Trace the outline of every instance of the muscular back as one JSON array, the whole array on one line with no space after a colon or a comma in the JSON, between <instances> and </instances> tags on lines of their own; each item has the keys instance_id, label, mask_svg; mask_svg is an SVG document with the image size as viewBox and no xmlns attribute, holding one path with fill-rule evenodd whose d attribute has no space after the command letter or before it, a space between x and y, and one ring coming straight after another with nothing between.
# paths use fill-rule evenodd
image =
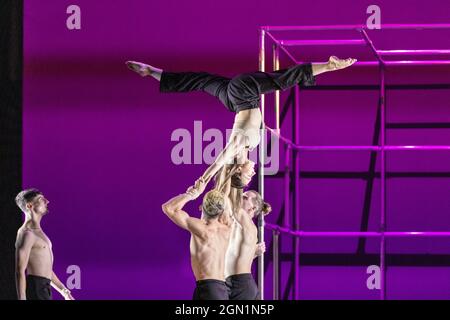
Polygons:
<instances>
[{"instance_id":1,"label":"muscular back","mask_svg":"<svg viewBox=\"0 0 450 320\"><path fill-rule=\"evenodd\" d=\"M26 268L28 274L33 275L44 277L50 279L52 278L53 262L52 244L50 240L41 229L36 230L23 227L18 230L16 244L16 248L20 250L25 236L32 237L33 241L33 244L29 253L28 262Z\"/></svg>"},{"instance_id":2,"label":"muscular back","mask_svg":"<svg viewBox=\"0 0 450 320\"><path fill-rule=\"evenodd\" d=\"M217 222L206 225L206 231L202 237L191 233L190 249L192 269L196 279L197 280L211 279L224 280L224 267L225 253L228 246L230 235L230 226Z\"/></svg>"}]
</instances>

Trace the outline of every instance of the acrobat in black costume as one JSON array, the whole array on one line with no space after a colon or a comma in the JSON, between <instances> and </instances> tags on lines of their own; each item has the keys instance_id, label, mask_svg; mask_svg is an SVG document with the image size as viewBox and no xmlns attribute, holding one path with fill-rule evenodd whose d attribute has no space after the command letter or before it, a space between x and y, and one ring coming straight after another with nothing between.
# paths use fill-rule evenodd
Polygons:
<instances>
[{"instance_id":1,"label":"acrobat in black costume","mask_svg":"<svg viewBox=\"0 0 450 320\"><path fill-rule=\"evenodd\" d=\"M233 78L229 78L205 72L171 72L163 71L161 75L160 84L160 92L179 92L202 91L206 92L216 97L226 106L228 110L237 113L242 110L259 108L260 99L260 95L269 93L279 90L286 90L296 85L305 86L310 86L315 85L315 76L313 75L311 63L304 63L295 65L289 68L279 70L272 72L256 72L240 74Z\"/></svg>"}]
</instances>

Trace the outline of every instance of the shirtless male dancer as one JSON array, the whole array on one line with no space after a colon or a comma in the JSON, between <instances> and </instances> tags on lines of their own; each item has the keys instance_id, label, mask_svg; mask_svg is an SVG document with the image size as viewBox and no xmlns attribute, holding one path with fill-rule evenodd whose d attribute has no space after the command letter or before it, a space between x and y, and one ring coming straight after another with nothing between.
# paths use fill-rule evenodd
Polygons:
<instances>
[{"instance_id":1,"label":"shirtless male dancer","mask_svg":"<svg viewBox=\"0 0 450 320\"><path fill-rule=\"evenodd\" d=\"M215 189L221 191L230 200L231 206L231 217L232 223L230 240L225 259L225 273L226 283L229 289L229 300L255 300L260 299L259 291L256 283L251 273L251 267L254 259L265 252L265 245L264 241L257 243L258 239L257 228L252 219L262 214L267 215L271 210L271 206L263 200L260 194L254 190L249 190L245 192L241 189L233 188L230 178L230 164L223 167L221 171L215 176Z\"/></svg>"},{"instance_id":2,"label":"shirtless male dancer","mask_svg":"<svg viewBox=\"0 0 450 320\"><path fill-rule=\"evenodd\" d=\"M254 258L265 252L265 242L257 243L258 239L257 234L257 228L252 219L260 214L267 215L271 210L270 205L263 201L259 193L253 190L250 190L243 193L240 209L234 210L231 236L225 259L225 276L227 285L230 291L229 296L229 300L260 300L260 295L257 285L251 273L251 268Z\"/></svg>"},{"instance_id":3,"label":"shirtless male dancer","mask_svg":"<svg viewBox=\"0 0 450 320\"><path fill-rule=\"evenodd\" d=\"M231 228L229 219L230 213L230 206L229 202L220 191L214 189L206 193L203 199L202 206L202 214L201 219L189 216L182 208L190 201L193 200L203 193L206 183L201 182L196 184L196 187L190 187L187 192L179 195L171 199L162 205L162 210L175 224L191 233L190 247L191 263L192 268L196 281L196 287L193 296L193 300L228 300L228 289L226 285L224 275L225 255L229 242Z\"/></svg>"},{"instance_id":4,"label":"shirtless male dancer","mask_svg":"<svg viewBox=\"0 0 450 320\"><path fill-rule=\"evenodd\" d=\"M16 242L16 287L19 300L52 300L51 285L63 296L65 300L74 300L70 292L58 278L53 270L53 261L52 244L50 240L43 231L40 224L41 220L48 212L48 206L49 202L39 190L35 189L27 189L19 193L15 199L16 203L25 215L25 222L18 230Z\"/></svg>"}]
</instances>

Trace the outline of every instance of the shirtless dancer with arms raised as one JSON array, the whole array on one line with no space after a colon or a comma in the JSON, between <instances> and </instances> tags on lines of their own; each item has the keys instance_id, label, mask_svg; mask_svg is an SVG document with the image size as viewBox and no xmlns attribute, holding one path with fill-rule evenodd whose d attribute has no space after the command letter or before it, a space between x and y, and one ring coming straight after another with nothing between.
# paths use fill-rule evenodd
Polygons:
<instances>
[{"instance_id":1,"label":"shirtless dancer with arms raised","mask_svg":"<svg viewBox=\"0 0 450 320\"><path fill-rule=\"evenodd\" d=\"M197 183L195 188L191 186L186 192L171 199L162 205L162 210L175 224L191 233L190 247L191 263L192 268L196 281L196 287L193 296L193 300L228 300L228 289L225 282L224 272L225 254L228 246L231 228L229 223L230 211L230 206L229 202L220 191L214 190L209 191L203 198L202 209L202 215L200 219L190 216L183 208L188 202L197 198L205 190L206 183Z\"/></svg>"}]
</instances>

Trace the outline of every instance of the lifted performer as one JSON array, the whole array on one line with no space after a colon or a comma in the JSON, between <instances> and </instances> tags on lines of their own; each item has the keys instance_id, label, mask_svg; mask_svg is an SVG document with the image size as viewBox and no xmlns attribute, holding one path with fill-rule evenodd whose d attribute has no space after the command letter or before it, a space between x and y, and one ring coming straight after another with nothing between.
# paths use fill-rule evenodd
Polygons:
<instances>
[{"instance_id":1,"label":"lifted performer","mask_svg":"<svg viewBox=\"0 0 450 320\"><path fill-rule=\"evenodd\" d=\"M232 183L234 188L243 188L251 181L249 176L254 167L248 163L248 152L254 149L260 142L260 131L262 124L262 118L259 106L261 94L265 94L280 90L286 90L296 85L305 86L315 85L315 76L325 72L343 69L355 63L356 59L350 58L343 60L331 55L327 63L307 63L295 65L288 68L271 72L256 72L240 74L230 79L225 77L204 72L169 72L143 63L132 61L126 61L128 67L142 76L151 76L160 82L160 92L180 92L203 91L218 98L228 109L236 114L230 138L225 147L213 163L205 172L200 179L208 183L223 165L232 163L237 158Z\"/></svg>"}]
</instances>

